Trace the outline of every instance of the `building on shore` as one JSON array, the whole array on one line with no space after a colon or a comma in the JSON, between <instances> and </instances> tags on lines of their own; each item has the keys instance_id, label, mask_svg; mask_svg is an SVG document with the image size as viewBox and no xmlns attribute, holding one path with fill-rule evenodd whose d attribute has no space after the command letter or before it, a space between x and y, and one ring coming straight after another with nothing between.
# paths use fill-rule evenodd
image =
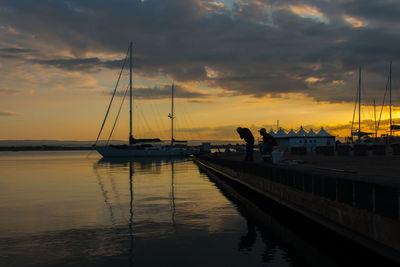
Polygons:
<instances>
[{"instance_id":1,"label":"building on shore","mask_svg":"<svg viewBox=\"0 0 400 267\"><path fill-rule=\"evenodd\" d=\"M312 128L307 132L301 125L299 131L295 132L292 128L287 134L281 127L276 133L271 129L269 133L275 138L281 149L281 151L290 151L294 147L305 147L307 152L315 151L316 147L325 146L335 146L335 136L330 134L322 127L318 133L315 133Z\"/></svg>"}]
</instances>

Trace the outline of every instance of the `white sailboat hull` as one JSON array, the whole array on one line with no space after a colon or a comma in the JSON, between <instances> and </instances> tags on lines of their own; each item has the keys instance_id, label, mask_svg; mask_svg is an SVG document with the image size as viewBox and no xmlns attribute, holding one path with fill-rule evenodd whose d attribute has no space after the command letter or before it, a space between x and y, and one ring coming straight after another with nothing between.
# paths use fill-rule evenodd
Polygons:
<instances>
[{"instance_id":1,"label":"white sailboat hull","mask_svg":"<svg viewBox=\"0 0 400 267\"><path fill-rule=\"evenodd\" d=\"M116 147L108 146L106 147L97 147L96 149L99 154L106 158L113 157L128 157L132 158L153 157L169 157L188 156L194 153L194 151L190 149L186 148L174 147L152 147L143 149L139 149L135 147Z\"/></svg>"},{"instance_id":2,"label":"white sailboat hull","mask_svg":"<svg viewBox=\"0 0 400 267\"><path fill-rule=\"evenodd\" d=\"M132 100L132 48L133 44L131 41L126 56L113 93L103 122L96 140L97 143L101 134L112 104L127 58L129 51L129 70L130 68L129 76L130 80L129 84L130 118L130 123L129 140L130 144L134 144L136 145L124 146L108 146L96 147L96 149L103 157L108 158L122 157L129 158L158 157L165 157L188 156L194 153L195 151L187 147L173 146L174 138L173 134L174 126L174 100L173 102L174 94L174 84L172 84L171 108L171 112L168 117L171 119L171 146L163 146L159 145L155 146L149 145L139 145L140 143L145 144L144 142L160 142L160 139L156 138L152 139L134 139L132 132L133 127ZM110 139L120 113L122 105L126 95L126 91L108 140Z\"/></svg>"}]
</instances>

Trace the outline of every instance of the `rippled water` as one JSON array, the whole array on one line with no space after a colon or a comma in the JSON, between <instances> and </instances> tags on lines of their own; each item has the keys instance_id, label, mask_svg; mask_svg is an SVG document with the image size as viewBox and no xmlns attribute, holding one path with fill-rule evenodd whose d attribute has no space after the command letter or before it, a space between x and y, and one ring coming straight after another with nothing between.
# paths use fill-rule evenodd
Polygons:
<instances>
[{"instance_id":1,"label":"rippled water","mask_svg":"<svg viewBox=\"0 0 400 267\"><path fill-rule=\"evenodd\" d=\"M299 234L293 227L284 226L276 216L267 212L275 209L267 203L257 204L218 177L209 176L189 159L151 159L135 161L109 161L101 159L94 153L80 152L1 152L0 160L0 266L262 266L342 266L343 260L333 254Z\"/></svg>"}]
</instances>

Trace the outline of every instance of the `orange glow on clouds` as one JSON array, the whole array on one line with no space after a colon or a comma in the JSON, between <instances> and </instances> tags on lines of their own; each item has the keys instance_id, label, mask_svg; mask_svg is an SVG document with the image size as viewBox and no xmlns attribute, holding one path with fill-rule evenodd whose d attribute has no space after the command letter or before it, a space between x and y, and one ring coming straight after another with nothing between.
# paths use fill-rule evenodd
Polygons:
<instances>
[{"instance_id":1,"label":"orange glow on clouds","mask_svg":"<svg viewBox=\"0 0 400 267\"><path fill-rule=\"evenodd\" d=\"M7 75L3 81L5 88L0 91L3 100L0 109L0 120L3 126L0 132L0 139L31 139L42 140L46 139L69 140L95 140L111 96L103 92L111 92L117 75L116 71L103 71L92 73L66 72L53 68L35 65L31 66L30 73L24 72L22 65L15 64L11 70L0 67ZM297 129L302 126L316 130L323 126L333 134L348 135L353 109L353 103L336 103L318 102L302 93L291 93L257 98L249 96L235 96L232 92L218 88L209 88L207 83L189 82L187 83L177 83L188 92L192 91L204 93L204 97L188 99L177 98L175 104L175 131L177 139L225 140L237 140L238 137L234 129L239 126L249 127L253 130L275 127L277 119L284 129ZM170 121L167 116L170 112L171 101L169 97L162 99L134 100L134 130L136 138L155 137L166 139L170 138ZM128 101L126 100L112 140L126 140L128 135ZM152 88L154 82L135 74L136 86ZM304 79L308 84L315 84L323 79L311 76ZM208 75L214 76L219 74L211 68L207 68ZM107 130L111 127L115 117L111 117ZM12 88L17 79L20 83L18 88ZM109 131L106 131L102 138L107 140ZM333 84L342 84L341 79L333 82ZM112 110L114 116L119 104ZM395 111L392 117L397 118ZM159 85L161 80L155 80ZM118 103L122 99L118 97Z\"/></svg>"},{"instance_id":2,"label":"orange glow on clouds","mask_svg":"<svg viewBox=\"0 0 400 267\"><path fill-rule=\"evenodd\" d=\"M367 23L361 20L354 17L345 16L344 19L347 22L354 28L358 28L367 26Z\"/></svg>"},{"instance_id":3,"label":"orange glow on clouds","mask_svg":"<svg viewBox=\"0 0 400 267\"><path fill-rule=\"evenodd\" d=\"M308 78L304 80L308 83L313 83L320 82L324 80L324 78L310 77L308 77Z\"/></svg>"},{"instance_id":4,"label":"orange glow on clouds","mask_svg":"<svg viewBox=\"0 0 400 267\"><path fill-rule=\"evenodd\" d=\"M321 21L327 22L327 19L323 13L316 8L311 6L305 5L289 5L288 8L290 11L301 17L306 18L314 18Z\"/></svg>"}]
</instances>

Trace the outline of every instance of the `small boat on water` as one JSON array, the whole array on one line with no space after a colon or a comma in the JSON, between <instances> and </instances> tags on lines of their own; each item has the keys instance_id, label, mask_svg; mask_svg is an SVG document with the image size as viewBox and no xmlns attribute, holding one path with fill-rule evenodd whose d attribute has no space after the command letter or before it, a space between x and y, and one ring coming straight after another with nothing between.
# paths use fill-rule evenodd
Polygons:
<instances>
[{"instance_id":1,"label":"small boat on water","mask_svg":"<svg viewBox=\"0 0 400 267\"><path fill-rule=\"evenodd\" d=\"M174 83L172 86L172 99L171 112L168 116L171 120L171 141L169 145L162 145L162 141L158 138L148 139L134 139L132 132L133 127L132 122L132 49L132 42L131 42L128 49L127 56L126 56L115 88L103 122L95 144L96 150L104 157L127 157L131 158L150 157L165 157L184 156L188 156L194 153L194 150L184 145L175 145L175 143L186 143L186 141L179 141L175 140L173 134L174 126L173 121L175 117L174 112L174 104L173 100L174 92ZM129 51L129 57L130 81L129 85L130 113L130 122L129 145L109 145L108 143L104 146L96 146L108 115L118 84L128 56ZM121 106L118 112L116 120L117 121L122 106L123 100ZM116 123L116 121L111 131L110 138ZM126 96L126 91L124 97Z\"/></svg>"}]
</instances>

